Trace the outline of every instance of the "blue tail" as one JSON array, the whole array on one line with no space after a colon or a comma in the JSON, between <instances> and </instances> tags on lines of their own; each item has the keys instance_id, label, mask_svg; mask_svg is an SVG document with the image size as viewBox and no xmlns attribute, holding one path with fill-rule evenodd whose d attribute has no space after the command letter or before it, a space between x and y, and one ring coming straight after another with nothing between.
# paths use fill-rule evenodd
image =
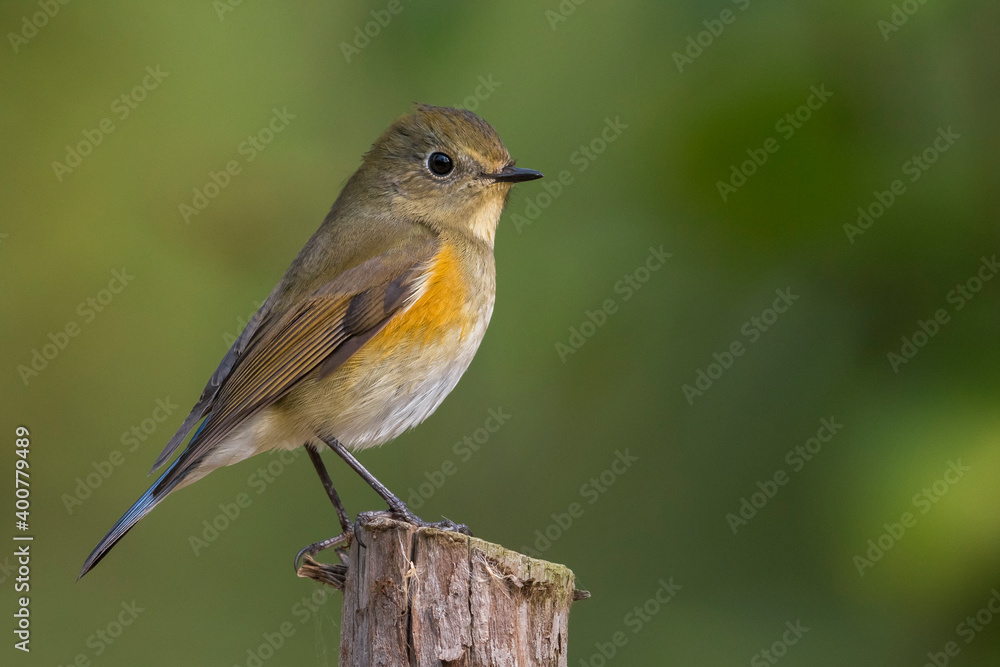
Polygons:
<instances>
[{"instance_id":1,"label":"blue tail","mask_svg":"<svg viewBox=\"0 0 1000 667\"><path fill-rule=\"evenodd\" d=\"M154 508L186 475L187 471L183 471L168 482L164 483L165 478L179 465L184 465L186 457L182 456L177 459L133 505L115 525L94 549L84 564L78 580L96 566L115 545L134 525Z\"/></svg>"}]
</instances>

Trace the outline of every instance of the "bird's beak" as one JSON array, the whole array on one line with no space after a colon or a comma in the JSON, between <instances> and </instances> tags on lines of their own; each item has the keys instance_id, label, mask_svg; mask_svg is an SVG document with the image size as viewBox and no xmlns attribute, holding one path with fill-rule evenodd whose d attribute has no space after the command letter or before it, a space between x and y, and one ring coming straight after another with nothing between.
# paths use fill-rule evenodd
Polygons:
<instances>
[{"instance_id":1,"label":"bird's beak","mask_svg":"<svg viewBox=\"0 0 1000 667\"><path fill-rule=\"evenodd\" d=\"M542 173L535 170L529 169L510 167L505 167L500 172L486 175L491 178L496 182L507 182L514 183L533 180L544 177Z\"/></svg>"}]
</instances>

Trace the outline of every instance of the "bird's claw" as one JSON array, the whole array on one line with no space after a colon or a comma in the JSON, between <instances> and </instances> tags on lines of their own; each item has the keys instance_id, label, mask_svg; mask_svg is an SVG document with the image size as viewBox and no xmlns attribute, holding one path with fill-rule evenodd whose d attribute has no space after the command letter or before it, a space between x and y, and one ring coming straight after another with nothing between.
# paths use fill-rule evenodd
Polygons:
<instances>
[{"instance_id":1,"label":"bird's claw","mask_svg":"<svg viewBox=\"0 0 1000 667\"><path fill-rule=\"evenodd\" d=\"M323 550L333 547L337 547L337 552L343 562L345 560L344 555L341 545L349 543L351 539L357 535L356 524L349 524L348 529L339 535L325 540L308 545L300 550L297 554L294 561L294 565L296 572L300 571L302 558L307 555L311 557Z\"/></svg>"}]
</instances>

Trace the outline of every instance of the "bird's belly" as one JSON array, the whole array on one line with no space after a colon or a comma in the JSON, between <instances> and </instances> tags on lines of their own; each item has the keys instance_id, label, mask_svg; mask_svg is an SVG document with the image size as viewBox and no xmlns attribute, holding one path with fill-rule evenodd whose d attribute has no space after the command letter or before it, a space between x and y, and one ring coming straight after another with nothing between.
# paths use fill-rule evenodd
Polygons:
<instances>
[{"instance_id":1,"label":"bird's belly","mask_svg":"<svg viewBox=\"0 0 1000 667\"><path fill-rule=\"evenodd\" d=\"M388 324L340 367L326 378L305 378L301 392L294 392L284 406L296 413L296 421L309 424L318 437L333 437L349 448L360 449L385 443L428 418L455 386L471 362L484 336L493 308L492 280L487 289L470 290L457 267L449 266L450 259L446 253L418 299L403 312L390 320Z\"/></svg>"},{"instance_id":2,"label":"bird's belly","mask_svg":"<svg viewBox=\"0 0 1000 667\"><path fill-rule=\"evenodd\" d=\"M485 323L463 333L459 327L439 330L433 339L399 341L381 332L329 377L316 381L318 392L310 393L309 403L296 406L305 412L318 437L332 436L349 448L358 449L382 444L420 423L430 416L455 386L471 362L485 330Z\"/></svg>"}]
</instances>

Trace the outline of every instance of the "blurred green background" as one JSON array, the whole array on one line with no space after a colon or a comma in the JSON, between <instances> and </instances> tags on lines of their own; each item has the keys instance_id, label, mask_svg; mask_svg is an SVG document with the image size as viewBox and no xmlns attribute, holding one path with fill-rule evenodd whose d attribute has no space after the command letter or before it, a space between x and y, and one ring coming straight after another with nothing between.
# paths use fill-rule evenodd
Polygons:
<instances>
[{"instance_id":1,"label":"blurred green background","mask_svg":"<svg viewBox=\"0 0 1000 667\"><path fill-rule=\"evenodd\" d=\"M846 665L895 665L998 664L1000 628L987 604L1000 584L1000 435L998 357L1000 286L990 262L998 251L998 10L995 2L655 2L430 3L308 3L37 3L24 0L0 5L0 110L5 158L0 169L4 444L0 460L12 536L14 426L31 430L32 654L4 646L2 664L95 665L247 665L267 634L289 621L296 631L264 665L336 665L340 595L310 610L300 602L319 588L293 575L291 559L300 546L335 533L335 518L307 458L260 457L217 472L159 506L83 582L74 582L86 554L151 481L145 475L233 339L321 220L372 141L414 102L467 106L494 125L521 166L542 170L548 178L516 187L497 234L498 296L492 324L477 358L454 393L425 425L361 459L394 491L419 503L418 514L467 522L480 537L569 565L594 598L573 606L569 665ZM376 496L330 455L326 456L351 512L381 507ZM180 211L233 159L241 169L189 222ZM484 426L492 408L510 416L472 455L455 445ZM15 609L10 541L0 554L7 626ZM243 143L267 127L275 111L295 116L259 150ZM843 426L818 452L802 457L824 418ZM23 372L54 338L64 344L36 375ZM218 515L243 492L252 500L228 526ZM448 459L458 468L438 489L427 485ZM201 547L191 544L213 520L226 528ZM663 582L681 587L667 605L652 602ZM857 234L858 207L878 211L893 202ZM133 276L118 294L106 290L115 270ZM567 528L565 514L573 502L583 509ZM646 261L660 246L669 259Z\"/></svg>"}]
</instances>

